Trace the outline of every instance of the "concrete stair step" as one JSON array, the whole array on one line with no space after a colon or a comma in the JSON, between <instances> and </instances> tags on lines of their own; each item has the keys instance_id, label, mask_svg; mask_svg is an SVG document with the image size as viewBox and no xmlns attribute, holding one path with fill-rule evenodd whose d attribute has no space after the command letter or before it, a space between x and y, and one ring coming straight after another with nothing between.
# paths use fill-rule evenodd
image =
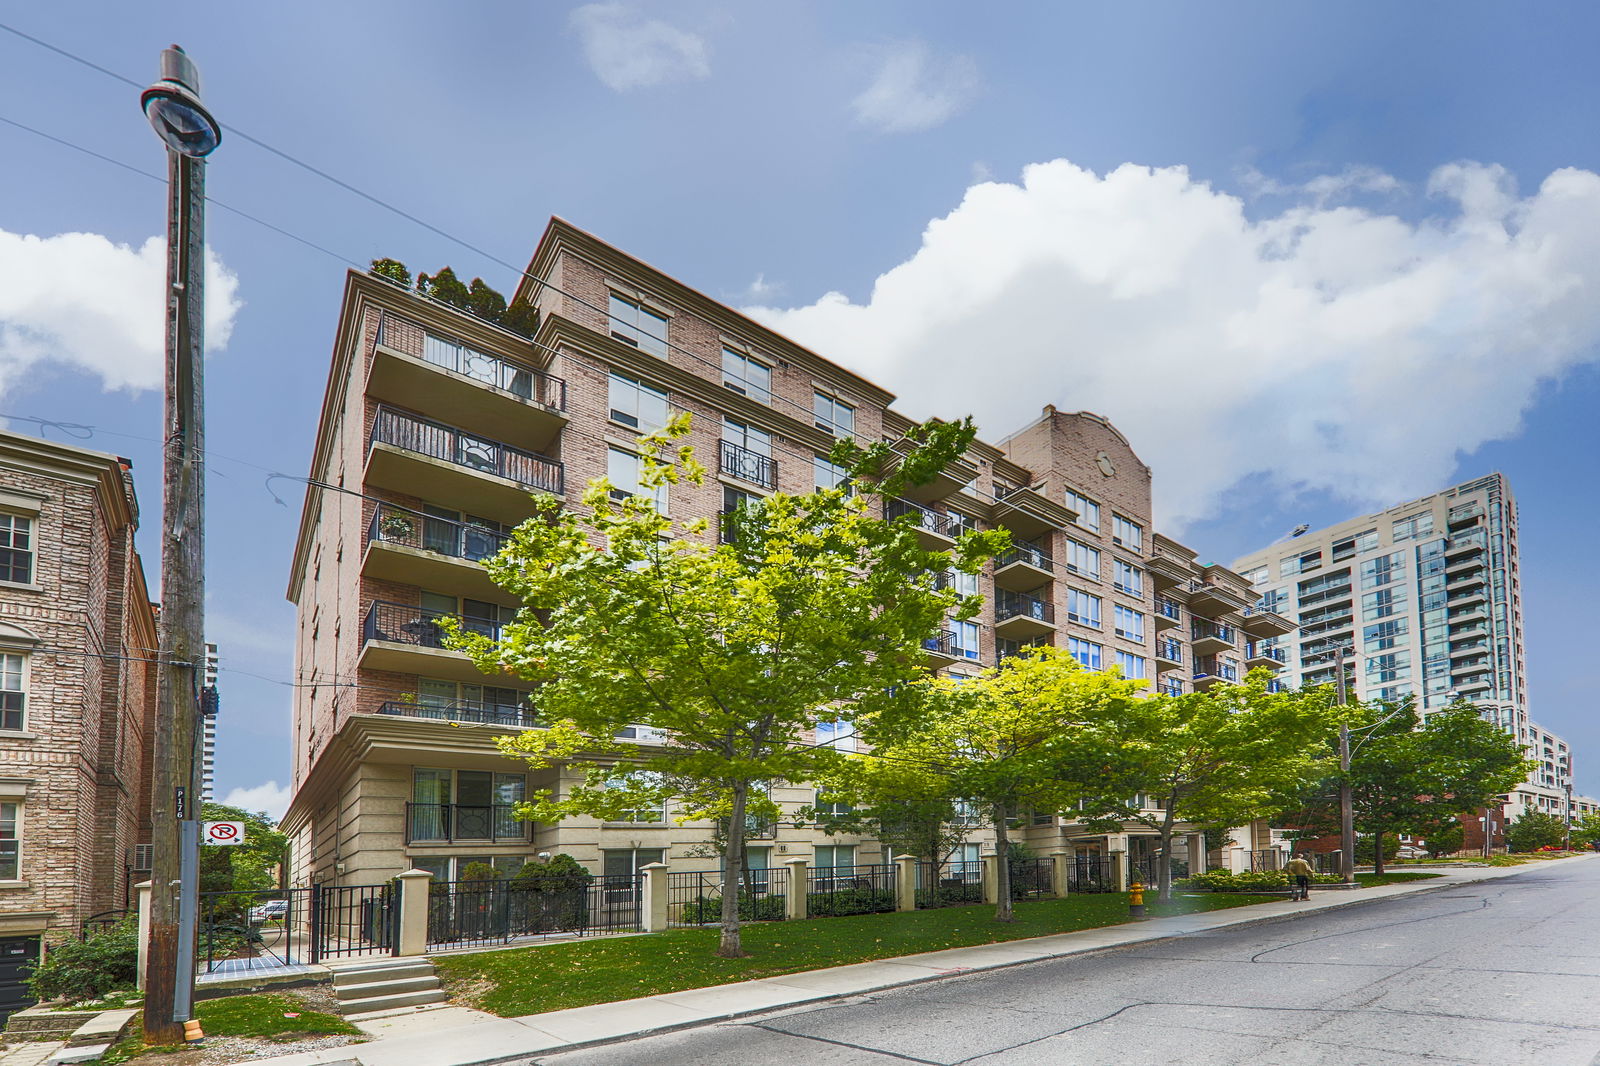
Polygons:
<instances>
[{"instance_id":1,"label":"concrete stair step","mask_svg":"<svg viewBox=\"0 0 1600 1066\"><path fill-rule=\"evenodd\" d=\"M409 1007L442 1002L446 1001L446 995L442 988L385 995L379 995L357 1000L340 1001L340 1010L343 1015L363 1014L403 1007Z\"/></svg>"},{"instance_id":2,"label":"concrete stair step","mask_svg":"<svg viewBox=\"0 0 1600 1066\"><path fill-rule=\"evenodd\" d=\"M333 970L333 982L336 987L343 985L365 984L387 979L402 979L418 976L431 976L435 972L432 964L426 960L407 960L399 962L377 965L366 965Z\"/></svg>"},{"instance_id":3,"label":"concrete stair step","mask_svg":"<svg viewBox=\"0 0 1600 1066\"><path fill-rule=\"evenodd\" d=\"M395 979L384 979L367 983L357 984L335 985L333 990L339 1001L359 1000L381 995L433 990L441 987L440 978L431 974Z\"/></svg>"}]
</instances>

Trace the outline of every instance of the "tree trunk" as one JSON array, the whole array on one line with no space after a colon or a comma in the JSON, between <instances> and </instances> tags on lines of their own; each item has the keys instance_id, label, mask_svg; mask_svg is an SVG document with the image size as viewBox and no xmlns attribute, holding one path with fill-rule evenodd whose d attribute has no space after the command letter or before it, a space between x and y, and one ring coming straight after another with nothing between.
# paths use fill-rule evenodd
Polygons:
<instances>
[{"instance_id":1,"label":"tree trunk","mask_svg":"<svg viewBox=\"0 0 1600 1066\"><path fill-rule=\"evenodd\" d=\"M997 896L995 920L1007 922L1014 921L1009 864L1008 812L1005 804L995 803L993 810L993 819L996 832L997 872Z\"/></svg>"},{"instance_id":2,"label":"tree trunk","mask_svg":"<svg viewBox=\"0 0 1600 1066\"><path fill-rule=\"evenodd\" d=\"M1384 872L1383 840L1385 833L1378 829L1373 835L1375 855L1374 860L1374 873L1381 876Z\"/></svg>"},{"instance_id":3,"label":"tree trunk","mask_svg":"<svg viewBox=\"0 0 1600 1066\"><path fill-rule=\"evenodd\" d=\"M1172 893L1171 874L1171 844L1174 824L1173 809L1169 802L1164 818L1159 830L1160 847L1157 872L1158 900L1163 903L1170 902ZM1193 866L1192 855L1190 861Z\"/></svg>"},{"instance_id":4,"label":"tree trunk","mask_svg":"<svg viewBox=\"0 0 1600 1066\"><path fill-rule=\"evenodd\" d=\"M745 816L749 786L747 782L738 782L733 785L732 805L724 857L723 886L721 905L721 936L716 955L727 958L743 957L740 932L739 906L743 892L746 829ZM791 886L791 890L804 891L806 886Z\"/></svg>"}]
</instances>

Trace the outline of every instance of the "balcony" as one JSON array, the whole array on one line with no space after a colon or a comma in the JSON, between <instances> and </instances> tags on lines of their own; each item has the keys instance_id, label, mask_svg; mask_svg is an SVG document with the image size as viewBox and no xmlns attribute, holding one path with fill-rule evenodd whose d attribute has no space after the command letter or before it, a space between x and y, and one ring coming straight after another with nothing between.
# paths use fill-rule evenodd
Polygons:
<instances>
[{"instance_id":1,"label":"balcony","mask_svg":"<svg viewBox=\"0 0 1600 1066\"><path fill-rule=\"evenodd\" d=\"M1262 638L1288 635L1299 629L1296 622L1273 608L1287 605L1279 603L1269 606L1258 603L1247 608L1243 613L1241 627L1248 635Z\"/></svg>"},{"instance_id":2,"label":"balcony","mask_svg":"<svg viewBox=\"0 0 1600 1066\"><path fill-rule=\"evenodd\" d=\"M1474 530L1459 536L1451 537L1448 542L1444 553L1448 566L1451 559L1458 558L1472 552L1476 552L1484 550L1486 546L1486 538L1482 530Z\"/></svg>"},{"instance_id":3,"label":"balcony","mask_svg":"<svg viewBox=\"0 0 1600 1066\"><path fill-rule=\"evenodd\" d=\"M1287 664L1287 654L1283 649L1266 647L1256 642L1248 642L1245 648L1245 664L1247 668L1263 667L1280 668Z\"/></svg>"},{"instance_id":4,"label":"balcony","mask_svg":"<svg viewBox=\"0 0 1600 1066\"><path fill-rule=\"evenodd\" d=\"M994 524L1007 529L1019 537L1033 539L1055 530L1070 528L1077 516L1072 510L1030 487L1012 486L995 482L995 501L991 510Z\"/></svg>"},{"instance_id":5,"label":"balcony","mask_svg":"<svg viewBox=\"0 0 1600 1066\"><path fill-rule=\"evenodd\" d=\"M426 843L452 844L457 843L527 843L530 839L530 823L515 818L515 804L470 805L408 802L406 806L407 840L411 844Z\"/></svg>"},{"instance_id":6,"label":"balcony","mask_svg":"<svg viewBox=\"0 0 1600 1066\"><path fill-rule=\"evenodd\" d=\"M450 722L501 726L522 730L539 728L540 724L532 708L526 704L507 705L466 702L438 703L434 702L394 700L380 703L378 714Z\"/></svg>"},{"instance_id":7,"label":"balcony","mask_svg":"<svg viewBox=\"0 0 1600 1066\"><path fill-rule=\"evenodd\" d=\"M937 474L927 483L905 487L904 494L909 500L925 503L938 502L958 493L979 476L979 469L973 461L963 456L955 459ZM897 465L901 454L894 454L887 465L891 469ZM912 446L903 437L901 441L891 445L891 449L903 442L907 448Z\"/></svg>"},{"instance_id":8,"label":"balcony","mask_svg":"<svg viewBox=\"0 0 1600 1066\"><path fill-rule=\"evenodd\" d=\"M954 632L949 630L941 630L923 642L923 649L928 665L935 669L958 662L976 662L979 658L979 650L975 647L968 647L961 644Z\"/></svg>"},{"instance_id":9,"label":"balcony","mask_svg":"<svg viewBox=\"0 0 1600 1066\"><path fill-rule=\"evenodd\" d=\"M509 523L519 522L529 514L529 492L541 491L561 495L564 490L563 464L553 459L390 407L379 407L374 418L365 476L368 483L425 498L447 501L464 509Z\"/></svg>"},{"instance_id":10,"label":"balcony","mask_svg":"<svg viewBox=\"0 0 1600 1066\"><path fill-rule=\"evenodd\" d=\"M368 393L401 406L427 410L448 421L472 426L483 432L536 450L550 446L566 423L567 393L565 381L526 364L487 353L467 342L423 326L403 316L385 310L379 312L377 342L367 385ZM526 341L507 337L503 342L533 355L533 346Z\"/></svg>"},{"instance_id":11,"label":"balcony","mask_svg":"<svg viewBox=\"0 0 1600 1066\"><path fill-rule=\"evenodd\" d=\"M721 440L719 455L719 469L722 474L769 489L775 489L777 485L777 462L772 458L726 440Z\"/></svg>"},{"instance_id":12,"label":"balcony","mask_svg":"<svg viewBox=\"0 0 1600 1066\"><path fill-rule=\"evenodd\" d=\"M1026 591L1037 588L1043 583L1052 581L1054 577L1054 563L1052 557L1036 545L1022 541L996 558L994 566L994 581L997 587L1014 591Z\"/></svg>"},{"instance_id":13,"label":"balcony","mask_svg":"<svg viewBox=\"0 0 1600 1066\"><path fill-rule=\"evenodd\" d=\"M885 506L885 518L892 521L910 516L907 523L916 530L924 547L930 550L945 550L953 547L955 538L972 528L959 516L940 514L910 501L902 499L890 499Z\"/></svg>"},{"instance_id":14,"label":"balcony","mask_svg":"<svg viewBox=\"0 0 1600 1066\"><path fill-rule=\"evenodd\" d=\"M1054 606L1051 602L1026 594L1000 590L997 594L995 602L995 633L1008 639L1024 639L1050 633L1055 631Z\"/></svg>"},{"instance_id":15,"label":"balcony","mask_svg":"<svg viewBox=\"0 0 1600 1066\"><path fill-rule=\"evenodd\" d=\"M1155 629L1159 631L1172 628L1181 625L1181 607L1177 602L1162 596L1156 596L1154 602L1153 618Z\"/></svg>"},{"instance_id":16,"label":"balcony","mask_svg":"<svg viewBox=\"0 0 1600 1066\"><path fill-rule=\"evenodd\" d=\"M358 665L364 669L381 670L481 683L485 676L465 654L446 647L442 620L451 615L414 606L374 600L363 621L363 644ZM499 640L502 628L500 623L485 619L462 618L463 628Z\"/></svg>"},{"instance_id":17,"label":"balcony","mask_svg":"<svg viewBox=\"0 0 1600 1066\"><path fill-rule=\"evenodd\" d=\"M1476 587L1468 588L1454 589L1448 592L1445 604L1450 608L1456 608L1465 606L1474 602L1482 602L1485 597L1485 591L1481 581Z\"/></svg>"},{"instance_id":18,"label":"balcony","mask_svg":"<svg viewBox=\"0 0 1600 1066\"><path fill-rule=\"evenodd\" d=\"M1486 573L1481 567L1464 572L1447 576L1447 587L1451 594L1473 589L1482 590L1486 582Z\"/></svg>"},{"instance_id":19,"label":"balcony","mask_svg":"<svg viewBox=\"0 0 1600 1066\"><path fill-rule=\"evenodd\" d=\"M1203 658L1197 655L1195 659L1195 667L1193 675L1193 684L1195 691L1204 691L1219 683L1236 683L1240 679L1237 664L1213 657Z\"/></svg>"},{"instance_id":20,"label":"balcony","mask_svg":"<svg viewBox=\"0 0 1600 1066\"><path fill-rule=\"evenodd\" d=\"M1191 627L1191 641L1196 655L1207 655L1233 648L1236 642L1236 634L1233 628L1202 619L1195 619Z\"/></svg>"},{"instance_id":21,"label":"balcony","mask_svg":"<svg viewBox=\"0 0 1600 1066\"><path fill-rule=\"evenodd\" d=\"M1485 513L1481 505L1472 504L1465 507L1452 508L1448 514L1447 522L1450 527L1464 526L1473 522Z\"/></svg>"},{"instance_id":22,"label":"balcony","mask_svg":"<svg viewBox=\"0 0 1600 1066\"><path fill-rule=\"evenodd\" d=\"M1450 604L1447 620L1452 627L1452 636L1459 632L1454 627L1459 624L1487 622L1487 606L1481 595L1471 600L1456 604ZM1475 632L1480 630L1470 629L1465 632Z\"/></svg>"},{"instance_id":23,"label":"balcony","mask_svg":"<svg viewBox=\"0 0 1600 1066\"><path fill-rule=\"evenodd\" d=\"M1330 602L1350 599L1352 595L1352 584L1347 583L1319 588L1312 592L1300 595L1297 602L1301 610Z\"/></svg>"},{"instance_id":24,"label":"balcony","mask_svg":"<svg viewBox=\"0 0 1600 1066\"><path fill-rule=\"evenodd\" d=\"M362 574L379 579L436 589L447 589L473 598L492 599L501 594L480 563L498 553L510 538L485 526L439 518L384 502L376 507L367 529L367 547Z\"/></svg>"},{"instance_id":25,"label":"balcony","mask_svg":"<svg viewBox=\"0 0 1600 1066\"><path fill-rule=\"evenodd\" d=\"M1191 581L1187 586L1187 602L1192 614L1212 616L1233 612L1243 612L1251 601L1251 596L1225 585L1215 578L1202 581Z\"/></svg>"},{"instance_id":26,"label":"balcony","mask_svg":"<svg viewBox=\"0 0 1600 1066\"><path fill-rule=\"evenodd\" d=\"M1183 646L1179 641L1168 638L1163 639L1157 638L1155 645L1155 662L1158 672L1181 668L1183 664Z\"/></svg>"},{"instance_id":27,"label":"balcony","mask_svg":"<svg viewBox=\"0 0 1600 1066\"><path fill-rule=\"evenodd\" d=\"M1449 651L1449 658L1454 659L1470 655L1485 654L1489 651L1489 643L1485 638L1464 643L1458 647L1452 646Z\"/></svg>"}]
</instances>

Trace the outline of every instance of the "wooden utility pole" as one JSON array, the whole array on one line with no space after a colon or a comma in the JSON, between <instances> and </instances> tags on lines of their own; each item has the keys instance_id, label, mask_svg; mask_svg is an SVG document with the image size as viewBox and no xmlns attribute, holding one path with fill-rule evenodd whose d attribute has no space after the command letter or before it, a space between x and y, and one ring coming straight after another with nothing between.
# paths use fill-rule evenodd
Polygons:
<instances>
[{"instance_id":1,"label":"wooden utility pole","mask_svg":"<svg viewBox=\"0 0 1600 1066\"><path fill-rule=\"evenodd\" d=\"M203 415L204 157L220 139L220 129L199 104L199 72L175 45L162 53L161 80L143 93L143 109L168 147L169 171L167 299L160 642L152 799L153 885L145 982L144 1033L148 1044L182 1044L192 1009L199 838L199 705L204 656L204 450Z\"/></svg>"}]
</instances>

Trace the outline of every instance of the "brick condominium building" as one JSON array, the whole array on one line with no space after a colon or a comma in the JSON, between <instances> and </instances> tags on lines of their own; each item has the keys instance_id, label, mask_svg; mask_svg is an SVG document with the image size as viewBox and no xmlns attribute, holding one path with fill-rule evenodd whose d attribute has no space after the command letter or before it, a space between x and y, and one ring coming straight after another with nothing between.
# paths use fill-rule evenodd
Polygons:
<instances>
[{"instance_id":1,"label":"brick condominium building","mask_svg":"<svg viewBox=\"0 0 1600 1066\"><path fill-rule=\"evenodd\" d=\"M493 635L517 607L479 564L529 512L530 491L553 492L577 511L587 482L605 475L619 491L637 491L636 438L680 410L693 415L691 442L713 473L704 486L672 485L659 502L674 519L711 518L769 492L807 493L841 479L825 457L840 434L894 442L912 426L887 391L571 225L552 219L518 290L540 313L531 339L368 274L348 275L288 593L298 609L293 801L283 825L294 841L291 875L296 882L372 883L414 866L451 879L473 860L513 870L538 852L568 852L599 874L664 859L679 869L715 869L709 824L677 825L671 803L611 823L582 819L530 826L511 817L511 806L534 790L569 786L562 770L535 771L498 753L494 738L537 724L528 684L510 676L485 677L461 654L442 648L437 618L459 614L467 626ZM1205 686L1278 659L1256 641L1285 634L1293 623L1257 610L1248 582L1152 531L1149 469L1105 418L1047 408L1040 419L995 444L980 440L940 479L886 505L889 515L910 515L928 546L948 546L965 527L1005 526L1016 544L968 587L987 601L978 619L952 622L926 648L929 669L972 674L1033 642L1065 647L1091 668L1116 666L1169 692ZM883 858L878 842L778 824L752 842L753 867L805 856L815 866L846 867ZM1022 834L1032 846L1087 851L1149 849L1147 833L1096 835L1054 813L1040 812ZM807 782L776 782L773 797L788 810L814 801ZM955 859L975 859L990 837L976 829ZM849 747L854 737L824 724L815 740Z\"/></svg>"},{"instance_id":2,"label":"brick condominium building","mask_svg":"<svg viewBox=\"0 0 1600 1066\"><path fill-rule=\"evenodd\" d=\"M27 1001L20 983L22 964L38 957L43 940L74 936L82 920L98 912L129 907L132 884L148 871L150 743L155 694L156 624L134 538L139 516L129 464L111 455L0 431L0 1014Z\"/></svg>"}]
</instances>

